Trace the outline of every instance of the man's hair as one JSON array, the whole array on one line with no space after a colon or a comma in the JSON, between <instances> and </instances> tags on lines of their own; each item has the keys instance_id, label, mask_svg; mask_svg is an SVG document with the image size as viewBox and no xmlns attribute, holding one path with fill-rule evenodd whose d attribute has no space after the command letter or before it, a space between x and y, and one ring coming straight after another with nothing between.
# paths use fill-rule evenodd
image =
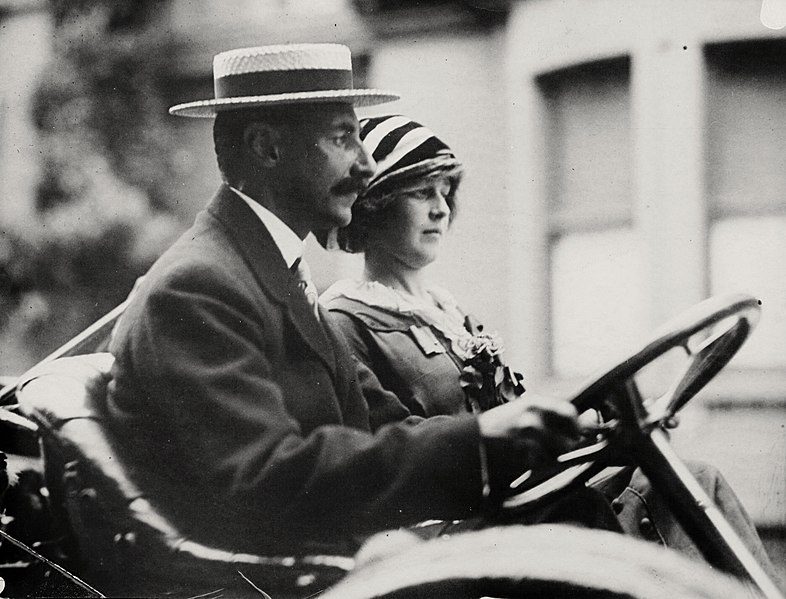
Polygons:
<instances>
[{"instance_id":1,"label":"man's hair","mask_svg":"<svg viewBox=\"0 0 786 599\"><path fill-rule=\"evenodd\" d=\"M449 220L451 224L457 212L457 193L463 174L463 166L457 166L447 169L438 169L426 174L410 177L400 177L385 187L387 191L383 191L379 188L372 189L359 197L352 208L352 218L350 224L338 230L337 241L340 248L348 253L360 253L366 251L369 241L391 216L394 205L405 192L404 190L413 183L438 177L447 177L451 182L450 191L445 199L450 211Z\"/></svg>"},{"instance_id":2,"label":"man's hair","mask_svg":"<svg viewBox=\"0 0 786 599\"><path fill-rule=\"evenodd\" d=\"M216 115L213 128L214 147L219 170L223 179L227 184L236 185L243 177L246 166L244 158L244 133L247 125L253 122L265 122L275 126L292 123L294 111L290 105L270 107L220 111Z\"/></svg>"}]
</instances>

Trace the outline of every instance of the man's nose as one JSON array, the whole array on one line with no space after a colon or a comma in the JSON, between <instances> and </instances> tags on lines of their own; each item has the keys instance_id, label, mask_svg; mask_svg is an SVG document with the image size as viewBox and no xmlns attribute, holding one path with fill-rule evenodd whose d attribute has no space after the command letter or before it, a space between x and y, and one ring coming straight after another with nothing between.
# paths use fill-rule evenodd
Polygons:
<instances>
[{"instance_id":1,"label":"man's nose","mask_svg":"<svg viewBox=\"0 0 786 599\"><path fill-rule=\"evenodd\" d=\"M377 164L369 151L363 143L358 139L358 148L356 158L352 168L352 175L358 178L370 179L376 171Z\"/></svg>"}]
</instances>

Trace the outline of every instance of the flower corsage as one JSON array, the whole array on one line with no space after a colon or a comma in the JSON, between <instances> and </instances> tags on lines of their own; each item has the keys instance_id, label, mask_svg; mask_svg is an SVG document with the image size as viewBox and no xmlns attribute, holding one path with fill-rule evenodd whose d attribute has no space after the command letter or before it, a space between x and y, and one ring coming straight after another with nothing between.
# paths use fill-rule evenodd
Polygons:
<instances>
[{"instance_id":1,"label":"flower corsage","mask_svg":"<svg viewBox=\"0 0 786 599\"><path fill-rule=\"evenodd\" d=\"M476 413L515 399L525 392L522 374L515 371L504 363L502 342L496 333L484 333L481 325L474 325L468 316L466 327L471 334L456 341L456 353L464 358L464 366L460 375L460 384L466 395L471 410Z\"/></svg>"}]
</instances>

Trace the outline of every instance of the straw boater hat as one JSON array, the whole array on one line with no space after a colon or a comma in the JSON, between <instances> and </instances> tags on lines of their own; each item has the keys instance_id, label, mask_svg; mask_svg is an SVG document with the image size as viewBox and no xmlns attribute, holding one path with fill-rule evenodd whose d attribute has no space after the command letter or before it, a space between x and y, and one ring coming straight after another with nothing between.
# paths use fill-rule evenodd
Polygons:
<instances>
[{"instance_id":1,"label":"straw boater hat","mask_svg":"<svg viewBox=\"0 0 786 599\"><path fill-rule=\"evenodd\" d=\"M337 44L293 44L244 48L222 52L214 57L213 68L215 98L176 105L169 109L170 114L189 117L212 118L219 111L234 109L287 104L324 102L347 102L357 106L369 106L400 99L398 94L376 89L353 89L350 48Z\"/></svg>"}]
</instances>

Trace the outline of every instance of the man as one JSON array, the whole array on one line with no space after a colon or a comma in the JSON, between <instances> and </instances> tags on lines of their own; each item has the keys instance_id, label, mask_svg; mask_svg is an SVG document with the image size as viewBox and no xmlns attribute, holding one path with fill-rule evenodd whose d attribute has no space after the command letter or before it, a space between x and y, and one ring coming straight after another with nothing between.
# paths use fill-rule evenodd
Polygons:
<instances>
[{"instance_id":1,"label":"man","mask_svg":"<svg viewBox=\"0 0 786 599\"><path fill-rule=\"evenodd\" d=\"M524 469L550 462L573 442L578 430L573 408L564 402L535 397L501 406L479 416L439 417L417 422L395 396L383 391L371 372L352 361L347 345L326 314L309 302L301 257L305 236L349 223L353 202L374 172L375 163L360 141L353 105L379 103L397 98L393 93L351 89L350 51L342 46L319 44L242 49L219 54L214 61L216 98L172 107L176 115L215 117L214 136L218 164L226 183L194 224L150 269L116 328L110 349L115 358L107 405L109 431L150 500L190 537L212 546L256 553L299 553L327 547L332 551L353 551L356 536L432 518L461 519L479 515L499 501L501 491Z\"/></svg>"}]
</instances>

